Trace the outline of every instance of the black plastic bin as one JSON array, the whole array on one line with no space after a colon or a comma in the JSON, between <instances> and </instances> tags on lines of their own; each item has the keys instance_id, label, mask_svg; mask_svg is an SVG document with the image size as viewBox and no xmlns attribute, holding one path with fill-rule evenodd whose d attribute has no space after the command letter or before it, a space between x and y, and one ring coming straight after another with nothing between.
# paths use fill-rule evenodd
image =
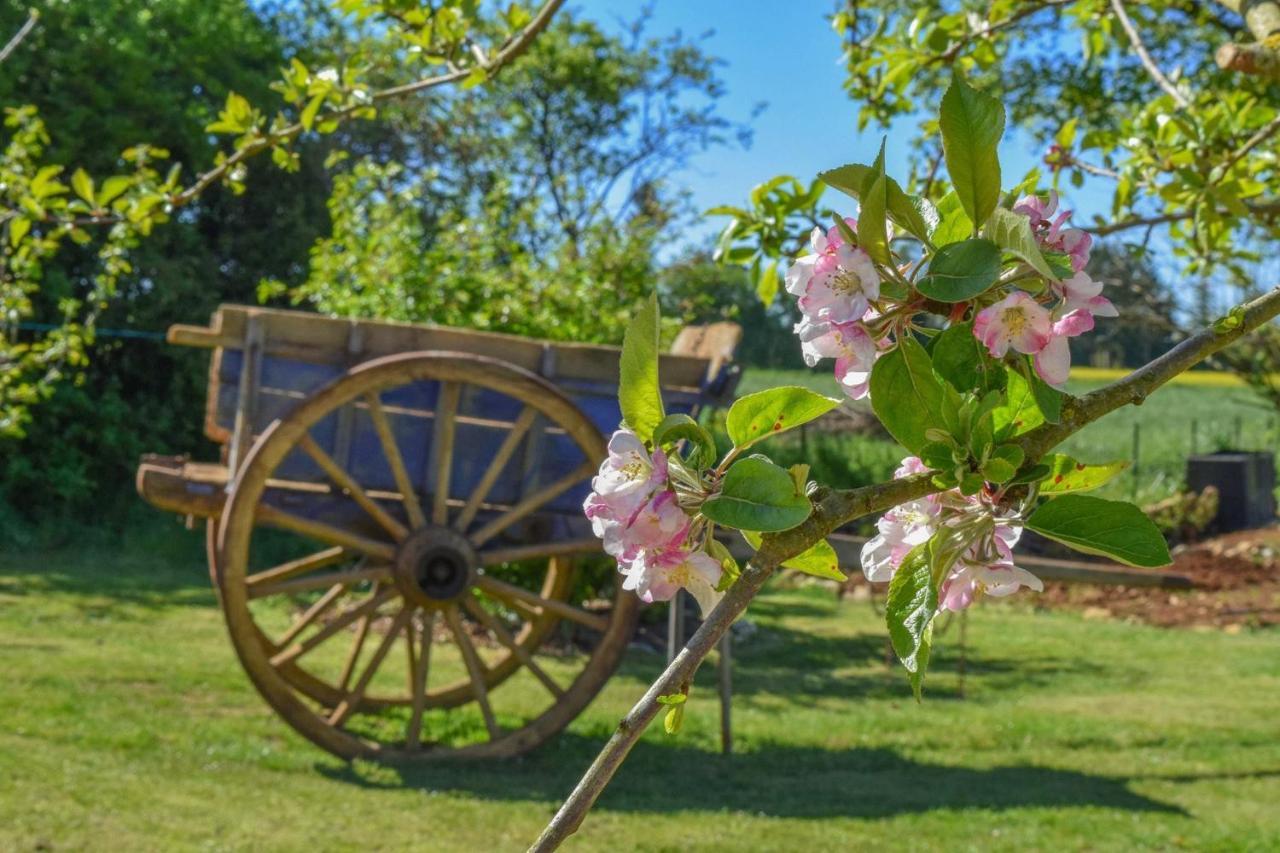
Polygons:
<instances>
[{"instance_id":1,"label":"black plastic bin","mask_svg":"<svg viewBox=\"0 0 1280 853\"><path fill-rule=\"evenodd\" d=\"M1274 456L1268 452L1221 451L1216 453L1191 456L1187 462L1187 482L1189 489L1198 492L1209 486L1217 487L1219 495L1219 508L1211 527L1219 533L1260 527L1274 522L1276 514L1275 489L1276 482Z\"/></svg>"}]
</instances>

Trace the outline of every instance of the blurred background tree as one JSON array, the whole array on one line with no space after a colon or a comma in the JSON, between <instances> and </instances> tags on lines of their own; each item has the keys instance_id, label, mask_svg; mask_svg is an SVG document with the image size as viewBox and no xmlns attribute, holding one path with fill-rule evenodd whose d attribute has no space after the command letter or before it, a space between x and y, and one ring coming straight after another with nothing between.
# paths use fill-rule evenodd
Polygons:
<instances>
[{"instance_id":1,"label":"blurred background tree","mask_svg":"<svg viewBox=\"0 0 1280 853\"><path fill-rule=\"evenodd\" d=\"M375 153L356 159L338 179L328 206L333 228L311 248L309 277L294 288L281 281L265 281L262 293L333 314L434 322L557 339L619 343L630 310L653 287L695 213L668 178L686 166L690 155L720 145L749 143L749 128L720 116L716 104L723 92L714 60L696 42L680 35L648 36L643 17L626 27L624 36L607 35L597 24L563 13L509 72L488 86L398 105L385 128L394 160Z\"/></svg>"},{"instance_id":2,"label":"blurred background tree","mask_svg":"<svg viewBox=\"0 0 1280 853\"><path fill-rule=\"evenodd\" d=\"M35 518L52 529L75 520L116 522L129 512L133 468L141 452L180 452L207 446L200 432L207 358L163 344L163 330L173 322L199 320L222 302L274 301L344 315L420 320L558 338L618 342L627 312L682 252L683 230L696 214L671 178L695 151L749 141L748 127L721 116L718 63L694 38L646 33L644 16L615 36L563 9L518 62L481 85L379 103L378 121L349 122L298 136L275 164L252 158L232 181L215 182L127 251L129 263L100 313L84 360L36 406L37 395L17 400L26 423L20 438L6 438L0 458L0 535L15 534ZM2 67L0 105L33 105L50 137L40 161L101 176L122 170L119 152L143 141L163 147L188 176L216 167L226 150L207 128L225 118L231 92L253 105L278 102L282 68L359 69L361 84L374 91L405 82L405 45L390 42L392 26L420 24L394 3L346 2L355 18L325 0L250 4L240 0L104 0L90 5L50 2ZM8 330L16 346L41 342L65 326L64 298L84 299L102 268L98 246L70 240L43 261L29 314ZM0 0L0 32L16 33L28 18L29 0ZM477 25L500 33L511 20Z\"/></svg>"}]
</instances>

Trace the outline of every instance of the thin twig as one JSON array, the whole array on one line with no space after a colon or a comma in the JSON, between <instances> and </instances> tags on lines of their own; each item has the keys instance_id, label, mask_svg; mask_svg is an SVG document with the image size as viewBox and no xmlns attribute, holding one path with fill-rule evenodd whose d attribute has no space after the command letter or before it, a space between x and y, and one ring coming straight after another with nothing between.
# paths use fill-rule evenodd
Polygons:
<instances>
[{"instance_id":1,"label":"thin twig","mask_svg":"<svg viewBox=\"0 0 1280 853\"><path fill-rule=\"evenodd\" d=\"M0 49L0 64L8 59L10 55L28 35L34 27L39 17L39 13L36 9L31 9L25 22L22 26L2 49Z\"/></svg>"},{"instance_id":2,"label":"thin twig","mask_svg":"<svg viewBox=\"0 0 1280 853\"><path fill-rule=\"evenodd\" d=\"M1261 128L1235 151L1231 154L1222 168L1222 175L1224 179L1229 171L1255 148L1280 131L1280 113L1267 124Z\"/></svg>"},{"instance_id":3,"label":"thin twig","mask_svg":"<svg viewBox=\"0 0 1280 853\"><path fill-rule=\"evenodd\" d=\"M1140 35L1128 15L1121 0L1111 0L1111 5L1117 16L1142 64L1156 83L1162 89L1183 109L1187 109L1191 106L1190 102L1163 73L1149 53Z\"/></svg>"},{"instance_id":4,"label":"thin twig","mask_svg":"<svg viewBox=\"0 0 1280 853\"><path fill-rule=\"evenodd\" d=\"M1067 5L1078 0L1041 0L1041 2L1029 3L1008 17L994 23L984 21L985 26L967 34L956 43L943 52L929 58L928 63L940 62L949 64L971 43L980 38L985 38L997 32L1011 27L1031 16L1045 10Z\"/></svg>"},{"instance_id":5,"label":"thin twig","mask_svg":"<svg viewBox=\"0 0 1280 853\"><path fill-rule=\"evenodd\" d=\"M1192 208L1168 213L1149 216L1140 216L1103 225L1087 226L1081 229L1096 236L1103 236L1135 228L1155 226L1193 219L1195 212ZM1244 202L1252 215L1259 217L1270 217L1280 214L1280 200L1260 202ZM1223 209L1218 212L1222 215L1229 215L1230 211Z\"/></svg>"},{"instance_id":6,"label":"thin twig","mask_svg":"<svg viewBox=\"0 0 1280 853\"><path fill-rule=\"evenodd\" d=\"M530 850L539 852L556 850L576 830L660 708L658 697L676 692L690 683L700 664L781 563L817 543L840 526L858 518L939 491L928 473L852 490L815 490L813 515L797 528L764 537L761 546L733 585L672 662L621 721L607 743ZM1236 328L1224 331L1206 329L1185 340L1160 357L1100 390L1065 404L1059 424L1044 424L1023 436L1020 443L1032 462L1083 426L1122 406L1139 403L1167 381L1280 314L1280 291L1279 287L1243 306Z\"/></svg>"},{"instance_id":7,"label":"thin twig","mask_svg":"<svg viewBox=\"0 0 1280 853\"><path fill-rule=\"evenodd\" d=\"M235 151L218 166L200 175L191 186L171 197L169 201L172 208L183 207L200 197L205 190L222 179L240 164L279 143L294 138L303 132L304 128L299 122L268 135L257 138ZM486 66L481 66L489 78L495 77L502 69L526 50L535 37L546 28L565 0L547 0L523 30L505 44ZM370 96L373 101L378 102L402 97L437 87L460 82L472 74L473 66L375 92ZM358 105L321 115L320 120L344 120L368 105ZM121 216L93 216L88 224L111 224L121 221Z\"/></svg>"}]
</instances>

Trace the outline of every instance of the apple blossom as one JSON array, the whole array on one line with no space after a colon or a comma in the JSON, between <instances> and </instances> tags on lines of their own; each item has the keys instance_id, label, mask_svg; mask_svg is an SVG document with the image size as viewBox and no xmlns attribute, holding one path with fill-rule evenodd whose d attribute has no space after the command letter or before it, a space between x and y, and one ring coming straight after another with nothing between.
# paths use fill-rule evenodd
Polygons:
<instances>
[{"instance_id":1,"label":"apple blossom","mask_svg":"<svg viewBox=\"0 0 1280 853\"><path fill-rule=\"evenodd\" d=\"M1052 291L1062 300L1062 310L1066 312L1081 310L1088 311L1091 315L1111 317L1118 316L1118 311L1110 300L1101 295L1104 283L1093 280L1085 272L1078 272L1071 277L1060 282L1052 282Z\"/></svg>"},{"instance_id":2,"label":"apple blossom","mask_svg":"<svg viewBox=\"0 0 1280 853\"><path fill-rule=\"evenodd\" d=\"M785 273L786 291L797 297L800 310L812 320L845 323L860 319L867 311L871 302L879 298L880 286L879 276L872 261L866 252L848 243L835 227L825 233L815 226L810 239L812 253L798 258ZM851 227L856 227L856 222L848 218Z\"/></svg>"},{"instance_id":3,"label":"apple blossom","mask_svg":"<svg viewBox=\"0 0 1280 853\"><path fill-rule=\"evenodd\" d=\"M1035 195L1022 196L1013 207L1013 211L1025 215L1030 219L1033 231L1042 249L1067 254L1074 272L1081 272L1088 263L1092 241L1088 233L1078 229L1062 227L1071 215L1071 211L1064 211L1051 220L1058 207L1058 196L1056 191L1051 191L1046 201Z\"/></svg>"},{"instance_id":4,"label":"apple blossom","mask_svg":"<svg viewBox=\"0 0 1280 853\"><path fill-rule=\"evenodd\" d=\"M1039 353L1049 342L1052 336L1052 322L1049 312L1024 291L1015 290L1000 301L978 312L974 320L974 334L987 348L993 357L1002 358L1010 348L1025 354Z\"/></svg>"},{"instance_id":5,"label":"apple blossom","mask_svg":"<svg viewBox=\"0 0 1280 853\"><path fill-rule=\"evenodd\" d=\"M592 483L592 490L584 502L584 513L591 522L593 533L603 541L604 550L617 560L619 571L625 575L624 588L636 591L644 601L669 600L680 587L688 588L706 612L719 599L715 589L723 570L721 564L689 539L694 520L680 505L678 496L670 484L668 459L660 448L650 453L636 434L626 429L616 431L608 444L608 454Z\"/></svg>"},{"instance_id":6,"label":"apple blossom","mask_svg":"<svg viewBox=\"0 0 1280 853\"><path fill-rule=\"evenodd\" d=\"M807 365L813 368L822 358L835 358L835 376L845 393L853 399L860 399L866 396L870 371L879 352L876 342L861 323L842 323L816 322L806 317L794 327L801 342L802 354Z\"/></svg>"}]
</instances>

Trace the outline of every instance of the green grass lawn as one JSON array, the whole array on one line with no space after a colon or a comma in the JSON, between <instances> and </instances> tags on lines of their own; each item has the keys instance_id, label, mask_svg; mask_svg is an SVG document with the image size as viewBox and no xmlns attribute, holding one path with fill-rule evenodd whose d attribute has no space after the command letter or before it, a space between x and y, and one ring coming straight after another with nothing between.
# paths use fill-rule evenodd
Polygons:
<instances>
[{"instance_id":1,"label":"green grass lawn","mask_svg":"<svg viewBox=\"0 0 1280 853\"><path fill-rule=\"evenodd\" d=\"M1149 503L1166 497L1182 487L1186 457L1192 450L1193 422L1197 452L1204 453L1227 448L1258 450L1280 448L1277 413L1247 388L1231 383L1227 375L1201 372L1196 377L1214 377L1216 381L1174 382L1158 390L1141 406L1124 408L1090 425L1063 444L1060 450L1090 463L1134 458L1134 425L1139 427L1138 465L1097 493L1101 496ZM809 450L818 457L814 462L814 477L833 485L853 487L888 475L903 452L891 441L871 441L861 436L815 439L810 435ZM748 370L744 374L739 393L749 393L778 385L799 384L835 396L841 396L828 366L811 370ZM787 443L778 456L787 464L801 460L797 438L783 437L778 440ZM1102 386L1105 378L1071 381L1068 392L1079 395Z\"/></svg>"},{"instance_id":2,"label":"green grass lawn","mask_svg":"<svg viewBox=\"0 0 1280 853\"><path fill-rule=\"evenodd\" d=\"M911 702L904 678L883 663L883 630L867 602L837 603L827 590L814 587L769 592L750 612L760 631L737 648L736 756L719 756L712 671L702 674L681 736L648 733L569 849L587 850L1006 849L1274 849L1280 841L1280 633L1177 633L1034 611L1026 604L981 607L969 621L966 696L958 698L956 627L941 637L924 705ZM160 525L115 543L32 553L0 552L0 799L0 849L519 850L531 840L661 662L656 655L634 651L603 694L559 739L521 760L412 769L343 763L309 745L273 716L251 688L234 658L205 576L199 535Z\"/></svg>"}]
</instances>

